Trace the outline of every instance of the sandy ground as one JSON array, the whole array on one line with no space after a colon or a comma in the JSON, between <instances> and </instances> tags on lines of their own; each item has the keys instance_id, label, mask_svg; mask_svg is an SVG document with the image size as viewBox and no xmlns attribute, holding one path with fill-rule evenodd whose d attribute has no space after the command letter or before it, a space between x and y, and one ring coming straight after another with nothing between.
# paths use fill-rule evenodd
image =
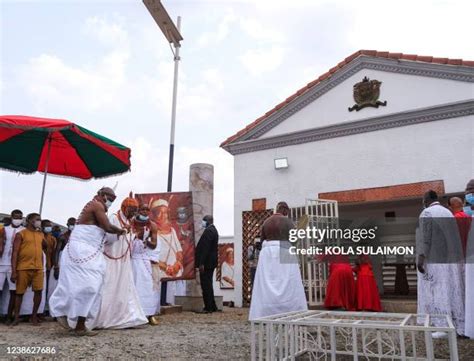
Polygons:
<instances>
[{"instance_id":1,"label":"sandy ground","mask_svg":"<svg viewBox=\"0 0 474 361\"><path fill-rule=\"evenodd\" d=\"M148 326L142 329L114 330L102 330L99 335L92 337L74 337L55 322L44 322L39 326L35 327L27 323L22 323L15 327L8 327L4 324L0 324L0 360L14 358L7 355L7 346L55 346L57 351L55 359L69 359L103 360L107 359L120 360L145 359L152 360L246 360L250 358L250 325L247 319L249 310L225 308L224 312L204 315L187 312L160 316L160 326ZM46 360L48 355L42 355Z\"/></svg>"},{"instance_id":2,"label":"sandy ground","mask_svg":"<svg viewBox=\"0 0 474 361\"><path fill-rule=\"evenodd\" d=\"M9 327L0 323L0 360L20 359L24 360L28 359L25 355L21 357L7 354L7 346L55 347L57 352L53 355L44 354L35 356L34 360L49 359L61 360L65 359L74 360L78 359L91 360L134 360L138 359L155 360L248 360L250 356L250 325L247 319L249 309L225 308L224 312L207 315L194 314L189 312L160 316L160 325L154 327L150 326L140 329L116 330L105 330L95 337L75 337L63 329L55 322L43 322L40 326L35 327L26 322L14 327ZM458 339L459 356L461 361L474 361L474 340ZM437 356L447 356L441 343L437 343Z\"/></svg>"}]
</instances>

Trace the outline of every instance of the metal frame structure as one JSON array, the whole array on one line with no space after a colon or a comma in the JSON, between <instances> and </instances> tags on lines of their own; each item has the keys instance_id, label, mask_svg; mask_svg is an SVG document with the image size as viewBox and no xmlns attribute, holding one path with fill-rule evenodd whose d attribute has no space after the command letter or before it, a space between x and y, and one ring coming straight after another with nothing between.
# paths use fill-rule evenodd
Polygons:
<instances>
[{"instance_id":1,"label":"metal frame structure","mask_svg":"<svg viewBox=\"0 0 474 361\"><path fill-rule=\"evenodd\" d=\"M313 256L309 257L301 256L300 261L303 282L307 294L307 298L309 306L318 306L324 304L328 275L327 265L316 260ZM338 202L333 200L313 199L305 199L304 213L308 218L308 227L313 228L337 228L339 224L338 219L339 215L338 208ZM304 239L302 247L307 248L318 245L316 240L312 239Z\"/></svg>"},{"instance_id":2,"label":"metal frame structure","mask_svg":"<svg viewBox=\"0 0 474 361\"><path fill-rule=\"evenodd\" d=\"M417 314L356 312L318 311L297 311L283 314L264 317L251 323L251 360L293 360L300 357L306 360L329 360L334 361L341 356L355 360L363 359L368 360L424 360L437 361L444 360L459 361L456 334L456 330L450 317L445 315L423 315ZM448 336L444 341L449 343L449 359L436 358L433 345L432 331L446 332ZM440 324L444 326L434 326Z\"/></svg>"},{"instance_id":3,"label":"metal frame structure","mask_svg":"<svg viewBox=\"0 0 474 361\"><path fill-rule=\"evenodd\" d=\"M363 359L368 360L424 360L437 361L444 360L459 361L458 355L456 330L450 317L445 315L425 315L393 313L347 312L327 311L298 311L277 315L269 316L251 322L251 360L293 360L300 357L306 360L329 360L334 361L340 356L351 357L355 360ZM446 332L448 336L444 341L449 344L449 359L436 358L433 345L432 332Z\"/></svg>"}]
</instances>

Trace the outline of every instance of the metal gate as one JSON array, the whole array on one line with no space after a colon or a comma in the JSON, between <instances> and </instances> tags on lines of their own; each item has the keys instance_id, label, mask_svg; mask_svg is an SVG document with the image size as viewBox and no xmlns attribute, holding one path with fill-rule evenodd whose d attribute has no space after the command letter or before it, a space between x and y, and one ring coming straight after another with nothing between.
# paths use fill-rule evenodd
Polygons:
<instances>
[{"instance_id":1,"label":"metal gate","mask_svg":"<svg viewBox=\"0 0 474 361\"><path fill-rule=\"evenodd\" d=\"M339 224L338 219L338 201L317 199L306 199L304 207L291 208L291 217L299 227L307 228L306 227L319 229L324 228L337 228ZM300 267L304 286L306 291L309 306L316 306L324 304L328 275L327 265L316 260L314 256L308 256L300 255ZM306 238L300 241L302 242L301 247L308 249L313 246L319 245L316 240Z\"/></svg>"}]
</instances>

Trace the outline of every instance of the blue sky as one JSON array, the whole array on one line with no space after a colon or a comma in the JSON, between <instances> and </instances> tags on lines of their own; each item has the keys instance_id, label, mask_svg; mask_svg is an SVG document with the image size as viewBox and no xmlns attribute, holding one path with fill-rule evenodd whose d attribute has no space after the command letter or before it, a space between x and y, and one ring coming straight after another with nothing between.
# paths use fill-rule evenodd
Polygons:
<instances>
[{"instance_id":1,"label":"blue sky","mask_svg":"<svg viewBox=\"0 0 474 361\"><path fill-rule=\"evenodd\" d=\"M173 18L181 14L183 37L178 95L174 191L188 190L188 166L195 162L209 162L215 165L215 220L222 234L233 234L233 157L217 147L222 141L355 51L361 49L371 49L455 58L474 59L474 49L470 45L472 2L466 1L357 1L280 0L236 1L164 1L164 5ZM69 119L132 148L132 171L126 175L105 180L84 182L52 177L48 179L44 216L60 222L78 214L82 206L101 185L118 183L118 194L121 199L131 190L138 192L160 192L166 189L173 63L169 46L141 1L3 1L1 5L0 88L0 113L30 115ZM37 211L43 176L17 175L1 171L0 176L0 213L19 207L26 212Z\"/></svg>"}]
</instances>

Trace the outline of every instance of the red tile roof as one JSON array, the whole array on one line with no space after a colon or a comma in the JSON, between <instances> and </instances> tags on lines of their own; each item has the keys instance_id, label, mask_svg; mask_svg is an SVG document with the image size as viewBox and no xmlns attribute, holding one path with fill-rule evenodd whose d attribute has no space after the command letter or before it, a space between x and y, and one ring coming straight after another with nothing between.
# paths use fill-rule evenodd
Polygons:
<instances>
[{"instance_id":1,"label":"red tile roof","mask_svg":"<svg viewBox=\"0 0 474 361\"><path fill-rule=\"evenodd\" d=\"M359 50L342 61L328 71L309 83L305 86L276 106L235 134L226 139L220 146L223 147L229 144L242 136L261 123L272 114L291 102L298 97L319 83L328 78L355 59L360 56L364 56L402 60L425 62L439 64L474 67L474 61L464 60L460 59L438 58L430 56L423 56L399 53L381 52L373 50Z\"/></svg>"}]
</instances>

